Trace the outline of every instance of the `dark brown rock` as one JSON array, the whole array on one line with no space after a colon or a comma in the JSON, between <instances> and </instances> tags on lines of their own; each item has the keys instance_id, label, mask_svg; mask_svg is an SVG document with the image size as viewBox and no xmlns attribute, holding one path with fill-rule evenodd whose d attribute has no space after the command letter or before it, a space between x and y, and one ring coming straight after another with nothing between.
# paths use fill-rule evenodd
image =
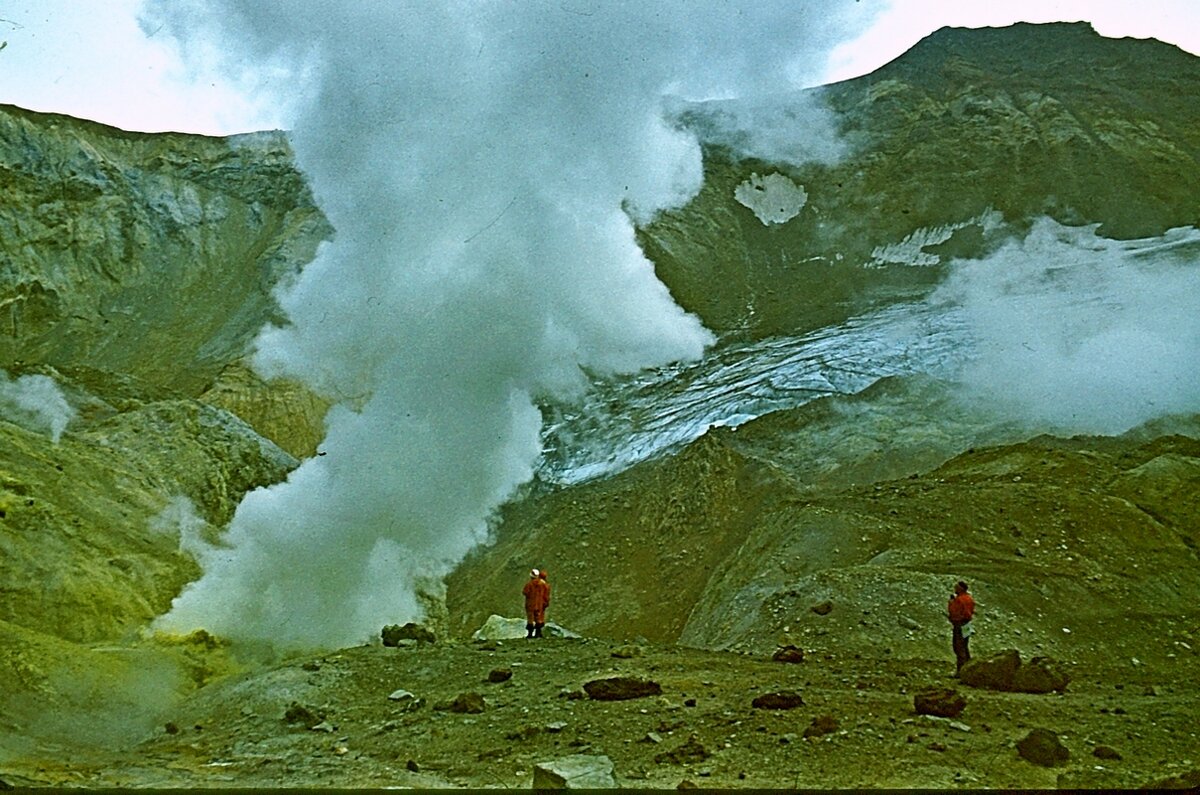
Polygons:
<instances>
[{"instance_id":1,"label":"dark brown rock","mask_svg":"<svg viewBox=\"0 0 1200 795\"><path fill-rule=\"evenodd\" d=\"M611 677L587 682L583 687L589 697L594 700L610 701L632 699L658 695L662 693L661 686L656 682L645 679L633 677Z\"/></svg>"},{"instance_id":2,"label":"dark brown rock","mask_svg":"<svg viewBox=\"0 0 1200 795\"><path fill-rule=\"evenodd\" d=\"M475 693L463 693L456 697L448 706L449 711L456 713L472 714L476 714L484 712L486 708L486 703L482 695Z\"/></svg>"},{"instance_id":3,"label":"dark brown rock","mask_svg":"<svg viewBox=\"0 0 1200 795\"><path fill-rule=\"evenodd\" d=\"M310 729L323 721L324 717L313 710L297 702L292 702L285 712L283 719L286 723L294 725L303 725L306 729Z\"/></svg>"},{"instance_id":4,"label":"dark brown rock","mask_svg":"<svg viewBox=\"0 0 1200 795\"><path fill-rule=\"evenodd\" d=\"M945 688L922 691L914 696L914 706L916 713L951 718L959 717L966 705L966 699L956 690Z\"/></svg>"},{"instance_id":5,"label":"dark brown rock","mask_svg":"<svg viewBox=\"0 0 1200 795\"><path fill-rule=\"evenodd\" d=\"M795 691L779 691L760 695L753 699L752 706L759 709L784 710L792 709L805 705L801 694Z\"/></svg>"},{"instance_id":6,"label":"dark brown rock","mask_svg":"<svg viewBox=\"0 0 1200 795\"><path fill-rule=\"evenodd\" d=\"M1024 738L1016 743L1018 754L1031 763L1046 767L1058 766L1066 762L1070 755L1069 751L1061 742L1055 733L1047 729L1035 728Z\"/></svg>"},{"instance_id":7,"label":"dark brown rock","mask_svg":"<svg viewBox=\"0 0 1200 795\"><path fill-rule=\"evenodd\" d=\"M839 730L840 724L835 718L830 715L822 715L814 718L810 726L805 729L803 736L807 738L821 736L835 732Z\"/></svg>"},{"instance_id":8,"label":"dark brown rock","mask_svg":"<svg viewBox=\"0 0 1200 795\"><path fill-rule=\"evenodd\" d=\"M772 656L773 661L788 663L802 663L804 660L804 654L803 650L793 645L781 646Z\"/></svg>"},{"instance_id":9,"label":"dark brown rock","mask_svg":"<svg viewBox=\"0 0 1200 795\"><path fill-rule=\"evenodd\" d=\"M707 759L712 755L693 733L683 744L671 750L661 752L654 757L654 761L659 764L667 763L678 764L697 762Z\"/></svg>"},{"instance_id":10,"label":"dark brown rock","mask_svg":"<svg viewBox=\"0 0 1200 795\"><path fill-rule=\"evenodd\" d=\"M1116 749L1106 745L1097 745L1093 751L1093 756L1100 759L1111 760L1119 760L1123 757Z\"/></svg>"},{"instance_id":11,"label":"dark brown rock","mask_svg":"<svg viewBox=\"0 0 1200 795\"><path fill-rule=\"evenodd\" d=\"M1012 678L1011 689L1016 692L1037 693L1061 692L1065 690L1069 682L1069 677L1053 659L1046 657L1035 657L1025 664L1018 667Z\"/></svg>"},{"instance_id":12,"label":"dark brown rock","mask_svg":"<svg viewBox=\"0 0 1200 795\"><path fill-rule=\"evenodd\" d=\"M828 615L833 609L833 603L827 600L811 607L812 612L818 615Z\"/></svg>"},{"instance_id":13,"label":"dark brown rock","mask_svg":"<svg viewBox=\"0 0 1200 795\"><path fill-rule=\"evenodd\" d=\"M409 622L403 625L389 625L384 627L381 632L383 646L394 647L398 646L400 640L413 640L426 643L433 643L437 640L435 634L427 628L413 622Z\"/></svg>"},{"instance_id":14,"label":"dark brown rock","mask_svg":"<svg viewBox=\"0 0 1200 795\"><path fill-rule=\"evenodd\" d=\"M512 669L500 668L489 672L487 679L488 682L495 683L500 683L505 682L511 679L513 675Z\"/></svg>"},{"instance_id":15,"label":"dark brown rock","mask_svg":"<svg viewBox=\"0 0 1200 795\"><path fill-rule=\"evenodd\" d=\"M963 683L973 687L1005 691L1011 690L1014 674L1021 664L1019 651L1013 649L1008 649L985 658L973 659L965 664L958 675Z\"/></svg>"}]
</instances>

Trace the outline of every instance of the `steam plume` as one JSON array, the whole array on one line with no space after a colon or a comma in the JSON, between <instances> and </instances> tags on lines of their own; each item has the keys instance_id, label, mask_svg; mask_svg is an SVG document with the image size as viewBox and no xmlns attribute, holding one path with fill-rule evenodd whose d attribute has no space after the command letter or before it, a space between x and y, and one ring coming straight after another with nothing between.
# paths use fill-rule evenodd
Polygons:
<instances>
[{"instance_id":1,"label":"steam plume","mask_svg":"<svg viewBox=\"0 0 1200 795\"><path fill-rule=\"evenodd\" d=\"M255 363L265 373L294 375L342 402L327 417L326 455L306 462L282 485L252 493L242 502L227 533L228 548L205 554L205 575L178 598L160 626L183 631L200 625L226 636L263 638L296 647L361 641L384 624L419 616L418 582L441 576L487 535L486 519L530 475L540 449L538 400L581 394L585 372L618 373L700 355L711 336L677 307L634 241L632 221L687 200L700 186L701 166L697 141L664 121L663 96L700 100L791 89L818 69L847 25L826 6L748 2L635 3L537 2L159 2L151 4L149 26L163 25L199 50L220 39L234 70L260 63L291 64L296 100L293 140L298 159L338 234L281 299L291 324L262 332Z\"/></svg>"},{"instance_id":2,"label":"steam plume","mask_svg":"<svg viewBox=\"0 0 1200 795\"><path fill-rule=\"evenodd\" d=\"M53 379L41 374L24 375L12 380L5 371L0 371L0 416L31 431L47 434L55 444L59 442L61 435L75 415L74 411Z\"/></svg>"},{"instance_id":3,"label":"steam plume","mask_svg":"<svg viewBox=\"0 0 1200 795\"><path fill-rule=\"evenodd\" d=\"M1158 239L1121 242L1098 237L1092 227L1069 228L1043 218L1024 240L1007 244L986 260L959 262L933 299L961 304L977 351L962 375L969 402L995 410L1035 431L1115 434L1162 415L1200 411L1200 230L1179 228Z\"/></svg>"}]
</instances>

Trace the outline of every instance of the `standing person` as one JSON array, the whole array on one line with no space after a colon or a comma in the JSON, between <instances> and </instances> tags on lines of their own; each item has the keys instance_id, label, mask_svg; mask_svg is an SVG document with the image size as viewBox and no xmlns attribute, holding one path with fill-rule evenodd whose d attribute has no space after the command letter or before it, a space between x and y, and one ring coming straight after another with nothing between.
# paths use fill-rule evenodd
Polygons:
<instances>
[{"instance_id":1,"label":"standing person","mask_svg":"<svg viewBox=\"0 0 1200 795\"><path fill-rule=\"evenodd\" d=\"M535 627L535 637L541 637L543 628L545 623L544 611L549 608L551 592L551 587L548 581L548 574L546 569L543 568L539 570L539 578L542 582L544 586L544 607L543 611L542 622Z\"/></svg>"},{"instance_id":2,"label":"standing person","mask_svg":"<svg viewBox=\"0 0 1200 795\"><path fill-rule=\"evenodd\" d=\"M971 633L970 623L975 611L975 602L968 590L967 582L959 580L955 585L954 594L948 602L948 618L952 626L952 645L956 658L956 676L960 672L964 664L970 660L970 656L968 644Z\"/></svg>"},{"instance_id":3,"label":"standing person","mask_svg":"<svg viewBox=\"0 0 1200 795\"><path fill-rule=\"evenodd\" d=\"M530 578L523 588L527 621L526 626L527 638L541 637L541 629L545 621L545 611L548 601L548 587L545 581L541 579L539 570L535 568L530 571Z\"/></svg>"}]
</instances>

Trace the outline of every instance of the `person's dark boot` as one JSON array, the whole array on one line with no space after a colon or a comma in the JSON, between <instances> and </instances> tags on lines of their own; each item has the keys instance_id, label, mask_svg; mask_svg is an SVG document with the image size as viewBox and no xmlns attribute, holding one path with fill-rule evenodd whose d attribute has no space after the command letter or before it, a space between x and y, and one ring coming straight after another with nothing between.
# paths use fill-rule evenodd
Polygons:
<instances>
[{"instance_id":1,"label":"person's dark boot","mask_svg":"<svg viewBox=\"0 0 1200 795\"><path fill-rule=\"evenodd\" d=\"M533 638L534 634L535 628L533 624L527 624L526 627L527 633L526 638Z\"/></svg>"},{"instance_id":2,"label":"person's dark boot","mask_svg":"<svg viewBox=\"0 0 1200 795\"><path fill-rule=\"evenodd\" d=\"M539 638L543 637L542 632L543 624L539 624L535 626L534 633L533 637Z\"/></svg>"}]
</instances>

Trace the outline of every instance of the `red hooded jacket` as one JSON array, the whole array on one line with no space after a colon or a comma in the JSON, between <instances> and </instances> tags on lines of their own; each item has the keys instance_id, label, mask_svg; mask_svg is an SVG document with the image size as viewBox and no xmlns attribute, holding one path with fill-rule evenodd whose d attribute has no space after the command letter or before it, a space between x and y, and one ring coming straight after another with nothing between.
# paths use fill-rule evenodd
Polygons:
<instances>
[{"instance_id":1,"label":"red hooded jacket","mask_svg":"<svg viewBox=\"0 0 1200 795\"><path fill-rule=\"evenodd\" d=\"M949 600L948 607L948 614L950 622L955 625L961 625L967 623L972 619L975 609L975 603L972 596L967 592L963 592L958 594Z\"/></svg>"}]
</instances>

